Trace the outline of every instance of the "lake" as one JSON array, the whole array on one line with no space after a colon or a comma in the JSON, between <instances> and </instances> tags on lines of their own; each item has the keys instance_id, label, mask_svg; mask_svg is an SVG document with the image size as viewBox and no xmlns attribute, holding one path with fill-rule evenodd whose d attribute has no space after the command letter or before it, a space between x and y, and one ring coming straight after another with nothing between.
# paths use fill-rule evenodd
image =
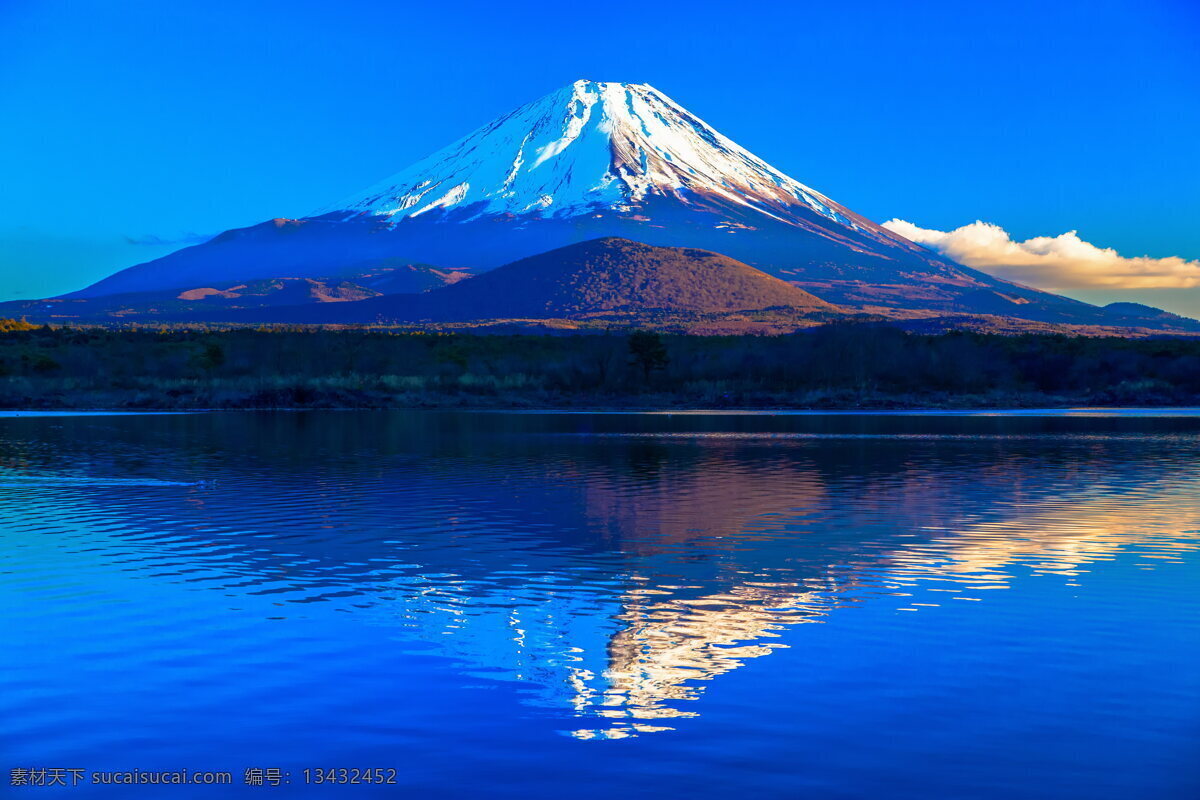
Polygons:
<instances>
[{"instance_id":1,"label":"lake","mask_svg":"<svg viewBox=\"0 0 1200 800\"><path fill-rule=\"evenodd\" d=\"M687 797L1196 799L1200 785L1200 413L1118 412L943 414L637 414L356 411L147 415L5 415L0 422L0 605L5 611L0 703L0 763L6 769L84 769L81 785L33 793L77 797ZM93 771L230 771L232 787L94 786ZM337 769L382 770L395 784L339 785Z\"/></svg>"}]
</instances>

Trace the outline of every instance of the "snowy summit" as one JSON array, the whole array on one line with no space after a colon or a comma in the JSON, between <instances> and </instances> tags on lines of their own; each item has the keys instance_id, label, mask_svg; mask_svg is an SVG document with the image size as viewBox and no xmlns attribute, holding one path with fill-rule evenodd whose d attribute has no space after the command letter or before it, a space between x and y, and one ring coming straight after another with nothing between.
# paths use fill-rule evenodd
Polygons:
<instances>
[{"instance_id":1,"label":"snowy summit","mask_svg":"<svg viewBox=\"0 0 1200 800\"><path fill-rule=\"evenodd\" d=\"M858 228L856 215L770 166L649 85L580 80L510 113L354 197L319 213L347 212L387 217L395 222L436 212L465 212L464 219L505 214L562 218L583 215L598 209L633 213L649 199L657 195L692 205L735 204L789 223L797 205L848 227Z\"/></svg>"}]
</instances>

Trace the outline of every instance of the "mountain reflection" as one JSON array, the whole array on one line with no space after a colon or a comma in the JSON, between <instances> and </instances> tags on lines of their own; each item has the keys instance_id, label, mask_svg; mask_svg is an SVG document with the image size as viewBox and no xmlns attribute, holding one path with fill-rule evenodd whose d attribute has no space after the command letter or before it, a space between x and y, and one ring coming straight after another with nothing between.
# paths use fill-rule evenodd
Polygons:
<instances>
[{"instance_id":1,"label":"mountain reflection","mask_svg":"<svg viewBox=\"0 0 1200 800\"><path fill-rule=\"evenodd\" d=\"M10 487L0 504L6 533L50 533L30 547L58 547L82 565L94 560L97 540L108 542L104 555L141 580L188 583L197 591L220 591L270 616L344 611L341 623L377 626L383 636L424 643L463 674L519 681L530 687L529 703L579 717L574 737L611 738L668 729L703 711L704 685L796 641L794 625L825 621L858 602L887 602L901 610L929 612L945 599L986 601L986 593L1036 572L1081 582L1092 563L1129 551L1154 563L1197 547L1200 488L1192 470L1200 445L1191 430L1104 431L1078 437L1044 429L997 437L992 419L959 429L890 438L873 431L674 430L663 436L586 416L555 427L533 417L384 415L209 416L6 425L0 474L46 481ZM206 482L187 487L88 485L112 477ZM704 424L730 428L749 424L736 420Z\"/></svg>"},{"instance_id":2,"label":"mountain reflection","mask_svg":"<svg viewBox=\"0 0 1200 800\"><path fill-rule=\"evenodd\" d=\"M605 720L632 720L626 727L615 726L604 729L581 729L573 733L580 738L619 737L634 732L650 732L669 728L648 721L695 715L678 702L697 699L700 690L695 681L707 681L742 666L749 659L762 656L783 645L774 641L783 626L816 619L825 612L822 594L815 592L796 593L795 587L760 585L740 585L720 594L688 599L661 599L661 588L629 592L617 617L625 627L612 636L607 647L608 664L600 688L595 688L579 674L572 677L578 692L574 707L581 712L591 711Z\"/></svg>"},{"instance_id":3,"label":"mountain reflection","mask_svg":"<svg viewBox=\"0 0 1200 800\"><path fill-rule=\"evenodd\" d=\"M628 591L616 616L624 626L608 642L608 667L598 689L593 682L576 680L578 709L592 708L600 718L630 720L628 726L575 731L582 739L664 729L658 720L692 715L683 702L698 698L701 684L787 644L778 641L783 627L821 620L857 590L866 588L902 590L929 581L958 600L981 600L982 590L1005 588L1018 570L1080 578L1091 561L1110 560L1121 550L1141 545L1147 558L1170 559L1197 546L1200 530L1180 531L1177 527L1181 508L1197 518L1196 483L1189 482L1172 489L1138 496L1136 505L1072 499L1048 500L1013 516L972 523L919 542L897 544L879 552L875 563L860 562L850 569L831 565L824 580L807 580L812 589L796 583L746 582L703 596L677 597L678 589L642 579L647 588ZM908 606L905 611L941 605L927 602Z\"/></svg>"}]
</instances>

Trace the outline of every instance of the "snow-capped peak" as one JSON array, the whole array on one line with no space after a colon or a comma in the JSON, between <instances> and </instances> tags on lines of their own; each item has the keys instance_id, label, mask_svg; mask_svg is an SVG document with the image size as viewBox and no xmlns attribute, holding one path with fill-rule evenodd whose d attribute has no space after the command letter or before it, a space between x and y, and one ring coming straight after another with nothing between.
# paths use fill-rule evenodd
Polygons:
<instances>
[{"instance_id":1,"label":"snow-capped peak","mask_svg":"<svg viewBox=\"0 0 1200 800\"><path fill-rule=\"evenodd\" d=\"M686 204L720 202L754 210L786 223L797 206L856 229L861 219L812 189L788 177L721 134L650 85L580 80L502 117L357 196L322 211L383 216L396 223L404 219L453 212L458 219L504 214L567 218L601 210L632 212L653 196L671 197Z\"/></svg>"}]
</instances>

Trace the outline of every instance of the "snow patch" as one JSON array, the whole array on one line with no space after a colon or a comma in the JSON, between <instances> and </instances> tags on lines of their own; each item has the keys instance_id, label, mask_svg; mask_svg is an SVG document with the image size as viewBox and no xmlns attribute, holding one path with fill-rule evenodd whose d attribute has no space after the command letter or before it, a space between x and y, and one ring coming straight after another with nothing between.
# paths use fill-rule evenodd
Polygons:
<instances>
[{"instance_id":1,"label":"snow patch","mask_svg":"<svg viewBox=\"0 0 1200 800\"><path fill-rule=\"evenodd\" d=\"M415 217L425 213L435 208L445 208L456 204L464 199L469 189L469 183L463 183L453 187L440 198L412 213L410 216Z\"/></svg>"}]
</instances>

